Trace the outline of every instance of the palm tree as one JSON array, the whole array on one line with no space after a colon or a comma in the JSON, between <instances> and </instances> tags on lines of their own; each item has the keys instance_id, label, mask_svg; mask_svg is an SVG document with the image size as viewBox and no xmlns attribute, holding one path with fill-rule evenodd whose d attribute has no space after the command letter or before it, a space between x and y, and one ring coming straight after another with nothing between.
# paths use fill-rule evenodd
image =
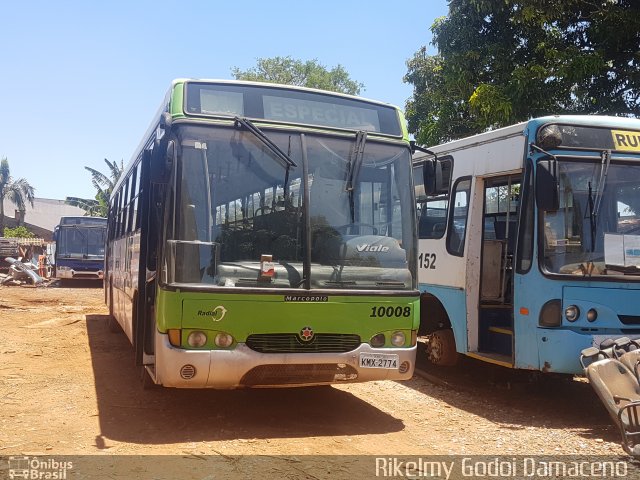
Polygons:
<instances>
[{"instance_id":1,"label":"palm tree","mask_svg":"<svg viewBox=\"0 0 640 480\"><path fill-rule=\"evenodd\" d=\"M99 171L90 167L83 167L91 173L92 183L97 192L94 199L85 199L77 197L66 197L65 202L70 205L76 206L84 210L86 215L100 216L106 217L108 213L108 205L110 196L113 189L123 171L123 161L118 165L116 161L111 162L107 159L103 159L109 168L109 175L106 175Z\"/></svg>"},{"instance_id":2,"label":"palm tree","mask_svg":"<svg viewBox=\"0 0 640 480\"><path fill-rule=\"evenodd\" d=\"M27 201L33 207L35 195L35 188L30 185L26 179L22 178L15 180L11 177L9 163L5 156L0 161L0 236L2 236L4 229L4 202L5 198L9 199L17 208L20 212L26 210L26 205Z\"/></svg>"}]
</instances>

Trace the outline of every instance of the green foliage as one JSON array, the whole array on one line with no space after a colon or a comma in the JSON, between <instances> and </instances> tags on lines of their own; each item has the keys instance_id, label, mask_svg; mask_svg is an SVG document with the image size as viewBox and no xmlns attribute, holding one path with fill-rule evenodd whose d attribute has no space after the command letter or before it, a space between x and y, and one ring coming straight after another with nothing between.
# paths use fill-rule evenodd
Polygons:
<instances>
[{"instance_id":1,"label":"green foliage","mask_svg":"<svg viewBox=\"0 0 640 480\"><path fill-rule=\"evenodd\" d=\"M356 95L364 88L364 84L351 79L348 73L341 64L329 70L316 59L304 61L293 59L289 56L283 57L277 56L272 58L257 58L257 66L243 71L236 67L231 69L234 78L240 80L266 82L308 87Z\"/></svg>"},{"instance_id":2,"label":"green foliage","mask_svg":"<svg viewBox=\"0 0 640 480\"><path fill-rule=\"evenodd\" d=\"M103 212L108 212L108 209L106 210L103 209L99 201L95 199L86 199L78 197L66 197L65 202L66 204L78 207L84 210L86 216L107 216Z\"/></svg>"},{"instance_id":3,"label":"green foliage","mask_svg":"<svg viewBox=\"0 0 640 480\"><path fill-rule=\"evenodd\" d=\"M111 161L104 159L110 173L106 175L101 172L90 167L83 167L91 173L92 183L97 192L94 199L85 199L77 197L66 197L65 202L67 204L79 207L85 211L85 215L92 216L106 217L108 215L109 199L114 187L123 171L123 161L118 165L116 161Z\"/></svg>"},{"instance_id":4,"label":"green foliage","mask_svg":"<svg viewBox=\"0 0 640 480\"><path fill-rule=\"evenodd\" d=\"M23 226L18 226L14 228L5 227L3 236L7 238L33 238L36 236L25 227Z\"/></svg>"},{"instance_id":5,"label":"green foliage","mask_svg":"<svg viewBox=\"0 0 640 480\"><path fill-rule=\"evenodd\" d=\"M405 82L412 84L414 91L406 106L410 132L414 133L418 142L431 145L547 114L600 114L630 116L640 116L640 7L640 1L628 0L594 2L586 0L450 0L448 17L437 19L432 26L433 43L438 49L437 55L428 55L424 46L407 63Z\"/></svg>"},{"instance_id":6,"label":"green foliage","mask_svg":"<svg viewBox=\"0 0 640 480\"><path fill-rule=\"evenodd\" d=\"M11 177L9 163L6 157L0 160L0 232L4 231L4 199L8 199L21 211L25 211L27 202L33 207L35 195L35 189L28 183L26 179L22 178L15 180Z\"/></svg>"}]
</instances>

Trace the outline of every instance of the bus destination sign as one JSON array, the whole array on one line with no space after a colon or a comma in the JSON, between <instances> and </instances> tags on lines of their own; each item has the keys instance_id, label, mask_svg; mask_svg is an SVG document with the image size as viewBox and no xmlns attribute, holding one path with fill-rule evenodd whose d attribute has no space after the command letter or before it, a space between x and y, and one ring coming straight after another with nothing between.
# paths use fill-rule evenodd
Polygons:
<instances>
[{"instance_id":1,"label":"bus destination sign","mask_svg":"<svg viewBox=\"0 0 640 480\"><path fill-rule=\"evenodd\" d=\"M614 149L620 151L627 151L640 152L640 132L635 131L613 130L611 132L613 140L614 145Z\"/></svg>"},{"instance_id":2,"label":"bus destination sign","mask_svg":"<svg viewBox=\"0 0 640 480\"><path fill-rule=\"evenodd\" d=\"M186 104L183 110L189 115L238 116L269 121L368 132L399 136L403 133L397 110L392 106L327 92L302 90L293 88L244 84L228 84L189 82L186 87Z\"/></svg>"},{"instance_id":3,"label":"bus destination sign","mask_svg":"<svg viewBox=\"0 0 640 480\"><path fill-rule=\"evenodd\" d=\"M264 95L263 99L265 119L286 122L309 124L367 131L381 131L377 111L353 106L284 97L268 96Z\"/></svg>"}]
</instances>

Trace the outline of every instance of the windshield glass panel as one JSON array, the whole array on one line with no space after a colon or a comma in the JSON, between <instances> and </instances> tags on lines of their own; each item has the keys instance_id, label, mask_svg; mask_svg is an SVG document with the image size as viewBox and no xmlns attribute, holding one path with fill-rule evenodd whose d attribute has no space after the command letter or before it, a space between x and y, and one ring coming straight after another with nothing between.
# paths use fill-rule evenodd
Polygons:
<instances>
[{"instance_id":1,"label":"windshield glass panel","mask_svg":"<svg viewBox=\"0 0 640 480\"><path fill-rule=\"evenodd\" d=\"M366 141L362 156L354 152L355 138L306 137L306 153L308 161L308 178L303 177L303 147L300 134L264 132L296 165L286 165L253 133L246 130L221 128L181 127L178 134L180 147L175 213L175 234L167 237L164 271L167 283L203 283L221 287L268 288L311 288L414 289L413 267L407 260L413 252L413 208L409 188L401 189L399 185L410 186L410 155L407 147ZM309 267L305 269L307 238L311 246ZM308 183L309 209L304 208L305 188ZM305 210L309 215L309 233L305 228ZM350 178L352 190L346 189Z\"/></svg>"},{"instance_id":2,"label":"windshield glass panel","mask_svg":"<svg viewBox=\"0 0 640 480\"><path fill-rule=\"evenodd\" d=\"M69 256L78 256L83 257L92 256L104 257L105 234L106 230L103 228L95 228L74 226L72 227L65 227L61 228L58 234L57 247L58 255Z\"/></svg>"},{"instance_id":3,"label":"windshield glass panel","mask_svg":"<svg viewBox=\"0 0 640 480\"><path fill-rule=\"evenodd\" d=\"M543 212L543 268L549 272L584 276L611 275L626 273L640 273L640 224L640 165L612 161L607 169L602 167L601 161L581 161L572 159L558 161L558 177L560 189L560 208L555 212Z\"/></svg>"}]
</instances>

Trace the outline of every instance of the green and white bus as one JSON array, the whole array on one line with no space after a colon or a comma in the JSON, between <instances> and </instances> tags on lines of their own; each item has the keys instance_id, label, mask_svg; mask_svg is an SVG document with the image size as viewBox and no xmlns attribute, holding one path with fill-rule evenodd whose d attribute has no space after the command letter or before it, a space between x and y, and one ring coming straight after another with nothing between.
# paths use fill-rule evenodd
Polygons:
<instances>
[{"instance_id":1,"label":"green and white bus","mask_svg":"<svg viewBox=\"0 0 640 480\"><path fill-rule=\"evenodd\" d=\"M110 202L105 280L105 295L112 329L123 329L133 345L144 382L173 387L229 389L247 387L304 386L388 379L405 380L413 375L419 317L416 220L410 146L402 112L393 106L352 96L304 88L236 81L175 80L134 156L115 187Z\"/></svg>"}]
</instances>

